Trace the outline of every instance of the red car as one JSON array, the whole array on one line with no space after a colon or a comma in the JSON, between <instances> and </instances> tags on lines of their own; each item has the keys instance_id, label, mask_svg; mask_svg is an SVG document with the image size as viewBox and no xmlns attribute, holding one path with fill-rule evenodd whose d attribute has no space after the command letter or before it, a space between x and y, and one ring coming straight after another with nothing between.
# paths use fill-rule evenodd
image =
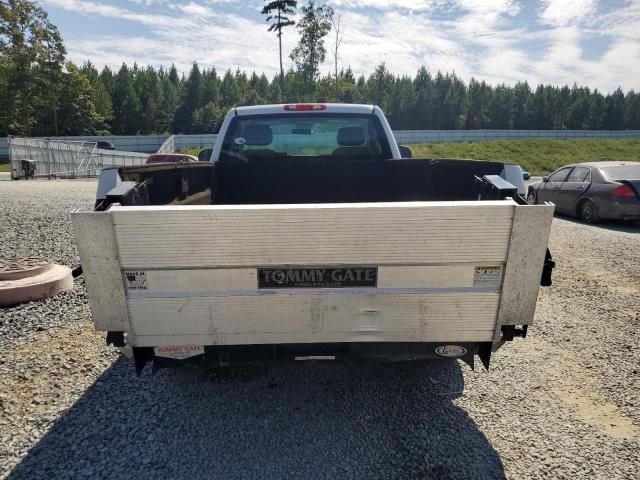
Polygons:
<instances>
[{"instance_id":1,"label":"red car","mask_svg":"<svg viewBox=\"0 0 640 480\"><path fill-rule=\"evenodd\" d=\"M191 155L183 154L169 153L171 154L150 154L145 164L171 163L188 162L198 162L197 158Z\"/></svg>"}]
</instances>

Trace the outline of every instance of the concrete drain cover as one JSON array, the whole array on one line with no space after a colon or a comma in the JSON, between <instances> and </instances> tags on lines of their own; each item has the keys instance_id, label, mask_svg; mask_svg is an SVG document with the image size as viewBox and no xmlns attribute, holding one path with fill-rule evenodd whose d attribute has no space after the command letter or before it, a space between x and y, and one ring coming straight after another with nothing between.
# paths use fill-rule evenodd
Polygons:
<instances>
[{"instance_id":1,"label":"concrete drain cover","mask_svg":"<svg viewBox=\"0 0 640 480\"><path fill-rule=\"evenodd\" d=\"M39 258L22 258L6 259L0 258L0 306L7 306L50 297L72 288L73 282L71 271L69 267L51 263Z\"/></svg>"},{"instance_id":2,"label":"concrete drain cover","mask_svg":"<svg viewBox=\"0 0 640 480\"><path fill-rule=\"evenodd\" d=\"M48 261L38 258L5 259L0 257L0 280L13 280L33 276L44 271L51 264Z\"/></svg>"}]
</instances>

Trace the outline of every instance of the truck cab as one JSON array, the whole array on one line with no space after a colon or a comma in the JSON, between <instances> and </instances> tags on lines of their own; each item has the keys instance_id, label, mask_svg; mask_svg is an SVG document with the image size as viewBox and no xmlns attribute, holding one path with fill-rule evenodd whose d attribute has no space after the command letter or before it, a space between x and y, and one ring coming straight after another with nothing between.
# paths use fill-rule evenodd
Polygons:
<instances>
[{"instance_id":1,"label":"truck cab","mask_svg":"<svg viewBox=\"0 0 640 480\"><path fill-rule=\"evenodd\" d=\"M340 104L290 104L243 107L232 109L225 118L211 156L212 161L229 161L274 158L318 157L378 159L400 159L401 155L390 127L381 109L377 106Z\"/></svg>"}]
</instances>

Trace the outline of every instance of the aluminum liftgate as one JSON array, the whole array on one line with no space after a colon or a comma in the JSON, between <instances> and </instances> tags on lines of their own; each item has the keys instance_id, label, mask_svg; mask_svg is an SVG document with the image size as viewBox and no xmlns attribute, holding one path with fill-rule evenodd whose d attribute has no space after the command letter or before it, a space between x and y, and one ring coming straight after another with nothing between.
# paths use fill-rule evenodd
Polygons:
<instances>
[{"instance_id":1,"label":"aluminum liftgate","mask_svg":"<svg viewBox=\"0 0 640 480\"><path fill-rule=\"evenodd\" d=\"M74 212L72 216L96 330L121 333L130 347L197 346L233 346L299 344L339 344L365 345L392 343L484 344L498 348L506 327L532 324L554 209L553 205L520 205L510 199L491 201L417 202L342 204L111 207L107 212Z\"/></svg>"}]
</instances>

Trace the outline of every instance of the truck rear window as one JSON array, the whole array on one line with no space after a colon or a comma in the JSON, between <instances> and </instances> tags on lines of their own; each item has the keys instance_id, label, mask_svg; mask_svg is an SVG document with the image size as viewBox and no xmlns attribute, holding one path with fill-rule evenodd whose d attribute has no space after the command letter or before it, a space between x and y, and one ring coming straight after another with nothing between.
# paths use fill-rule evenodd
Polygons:
<instances>
[{"instance_id":1,"label":"truck rear window","mask_svg":"<svg viewBox=\"0 0 640 480\"><path fill-rule=\"evenodd\" d=\"M244 116L234 118L224 139L220 156L220 161L239 161L250 162L291 158L317 157L343 159L381 160L392 158L389 142L380 123L374 115L334 114L323 112Z\"/></svg>"}]
</instances>

